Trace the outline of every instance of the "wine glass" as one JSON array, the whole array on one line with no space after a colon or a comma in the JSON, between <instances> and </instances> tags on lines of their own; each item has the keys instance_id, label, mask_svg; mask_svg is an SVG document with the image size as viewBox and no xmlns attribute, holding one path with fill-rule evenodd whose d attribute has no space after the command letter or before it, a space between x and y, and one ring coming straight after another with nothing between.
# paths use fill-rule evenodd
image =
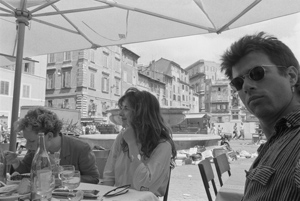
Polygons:
<instances>
[{"instance_id":1,"label":"wine glass","mask_svg":"<svg viewBox=\"0 0 300 201\"><path fill-rule=\"evenodd\" d=\"M58 178L61 182L61 184L63 180L73 177L75 171L75 167L72 165L61 165L63 166L59 166L58 174Z\"/></svg>"},{"instance_id":2,"label":"wine glass","mask_svg":"<svg viewBox=\"0 0 300 201\"><path fill-rule=\"evenodd\" d=\"M75 167L72 165L63 165L59 167L59 174L58 176L61 181L64 178L68 178L72 177L75 171Z\"/></svg>"},{"instance_id":3,"label":"wine glass","mask_svg":"<svg viewBox=\"0 0 300 201\"><path fill-rule=\"evenodd\" d=\"M80 175L80 171L76 170L75 171L72 177L67 178L63 177L62 178L62 184L65 188L69 190L69 195L68 193L69 200L70 198L69 196L73 197L75 196L74 189L78 187L80 184L81 179Z\"/></svg>"}]
</instances>

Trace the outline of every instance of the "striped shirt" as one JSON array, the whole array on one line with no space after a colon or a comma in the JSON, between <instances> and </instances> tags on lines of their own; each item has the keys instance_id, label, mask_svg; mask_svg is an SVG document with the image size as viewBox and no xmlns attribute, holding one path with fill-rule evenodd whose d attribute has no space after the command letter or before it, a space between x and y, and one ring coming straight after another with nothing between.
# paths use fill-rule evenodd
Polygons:
<instances>
[{"instance_id":1,"label":"striped shirt","mask_svg":"<svg viewBox=\"0 0 300 201\"><path fill-rule=\"evenodd\" d=\"M300 154L300 110L289 114L278 121L275 126L275 132L269 140L263 145L259 151L259 155L253 163L246 177L247 177L244 194L243 201L300 201L300 162L299 158Z\"/></svg>"}]
</instances>

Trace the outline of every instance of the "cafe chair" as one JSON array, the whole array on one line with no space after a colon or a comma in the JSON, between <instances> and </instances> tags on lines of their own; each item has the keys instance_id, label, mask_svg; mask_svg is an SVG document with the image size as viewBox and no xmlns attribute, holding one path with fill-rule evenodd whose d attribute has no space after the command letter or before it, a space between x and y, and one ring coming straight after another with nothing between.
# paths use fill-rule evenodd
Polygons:
<instances>
[{"instance_id":1,"label":"cafe chair","mask_svg":"<svg viewBox=\"0 0 300 201\"><path fill-rule=\"evenodd\" d=\"M202 179L206 192L207 196L209 201L212 201L212 198L210 192L210 187L209 182L211 181L214 191L215 195L217 195L217 190L214 179L214 175L212 167L209 159L203 159L198 165Z\"/></svg>"},{"instance_id":2,"label":"cafe chair","mask_svg":"<svg viewBox=\"0 0 300 201\"><path fill-rule=\"evenodd\" d=\"M163 197L163 201L167 201L168 199L169 186L170 184L171 174L172 166L170 166L169 178L165 193L165 195Z\"/></svg>"},{"instance_id":3,"label":"cafe chair","mask_svg":"<svg viewBox=\"0 0 300 201\"><path fill-rule=\"evenodd\" d=\"M96 161L96 165L97 165L100 176L100 179L103 179L103 174L106 163L110 152L110 150L93 150L93 152L95 156Z\"/></svg>"},{"instance_id":4,"label":"cafe chair","mask_svg":"<svg viewBox=\"0 0 300 201\"><path fill-rule=\"evenodd\" d=\"M231 176L230 167L228 160L228 159L225 153L220 155L219 155L214 158L213 159L215 166L218 177L220 184L220 186L223 186L222 175L223 173L228 172L228 175Z\"/></svg>"}]
</instances>

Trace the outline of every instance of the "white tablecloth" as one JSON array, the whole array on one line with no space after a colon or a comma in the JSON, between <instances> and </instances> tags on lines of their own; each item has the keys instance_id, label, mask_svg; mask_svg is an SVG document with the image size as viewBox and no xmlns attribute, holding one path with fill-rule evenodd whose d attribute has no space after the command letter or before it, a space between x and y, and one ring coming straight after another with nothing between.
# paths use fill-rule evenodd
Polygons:
<instances>
[{"instance_id":1,"label":"white tablecloth","mask_svg":"<svg viewBox=\"0 0 300 201\"><path fill-rule=\"evenodd\" d=\"M96 200L107 201L159 201L158 197L155 196L152 192L146 191L138 191L131 189L125 194L109 198L103 198L103 195L109 191L115 188L116 187L100 185L93 184L81 183L79 187L76 189L81 190L96 190L100 191L98 195L99 195L98 199ZM95 201L95 199L83 199L83 201ZM53 201L55 201L58 199L53 199Z\"/></svg>"}]
</instances>

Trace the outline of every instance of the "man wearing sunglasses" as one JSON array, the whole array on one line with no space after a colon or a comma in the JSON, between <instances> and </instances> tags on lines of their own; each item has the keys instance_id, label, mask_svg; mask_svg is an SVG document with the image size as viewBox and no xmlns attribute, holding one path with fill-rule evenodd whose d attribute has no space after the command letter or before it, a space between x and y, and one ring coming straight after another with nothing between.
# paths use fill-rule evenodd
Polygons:
<instances>
[{"instance_id":1,"label":"man wearing sunglasses","mask_svg":"<svg viewBox=\"0 0 300 201\"><path fill-rule=\"evenodd\" d=\"M275 37L274 37L261 32L257 34L245 36L232 44L230 48L223 54L221 67L227 77L231 80L230 84L232 88L238 95L248 110L257 117L267 138L267 142L258 149L259 154L249 170L246 174L247 179L246 181L243 201L265 201L300 200L300 112L299 63L290 49Z\"/></svg>"}]
</instances>

